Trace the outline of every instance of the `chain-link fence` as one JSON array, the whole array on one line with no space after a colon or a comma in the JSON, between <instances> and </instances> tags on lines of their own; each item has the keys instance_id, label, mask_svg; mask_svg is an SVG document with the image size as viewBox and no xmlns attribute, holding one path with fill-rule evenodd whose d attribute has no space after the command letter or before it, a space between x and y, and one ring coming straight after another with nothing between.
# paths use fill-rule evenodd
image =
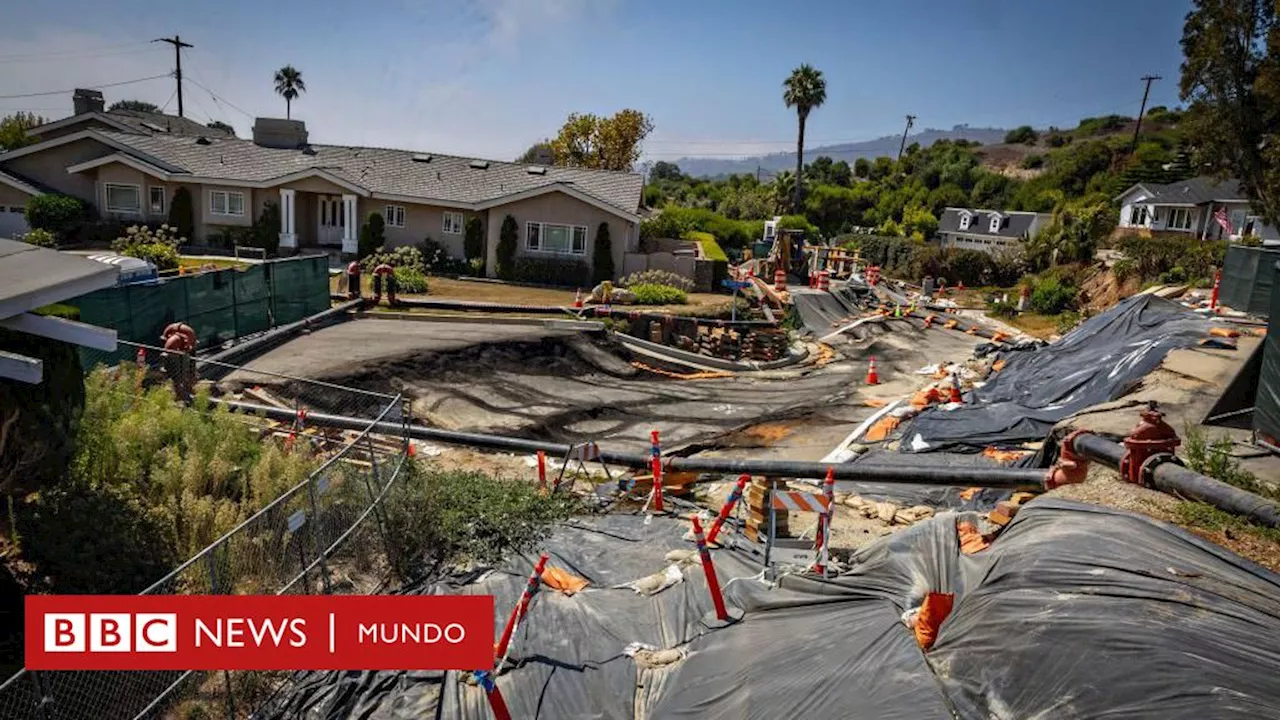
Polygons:
<instances>
[{"instance_id":1,"label":"chain-link fence","mask_svg":"<svg viewBox=\"0 0 1280 720\"><path fill-rule=\"evenodd\" d=\"M382 504L390 487L403 476L408 454L408 402L399 395L390 395L238 367L224 367L229 373L213 392L214 402L230 399L289 412L294 421L273 420L263 413L243 417L258 427L265 442L308 445L319 466L308 476L140 594L369 594L381 590L390 577ZM31 672L23 670L0 686L0 720L131 720L145 718L248 718L287 678L288 672ZM314 407L332 413L370 419L360 430L340 430L308 426L305 413Z\"/></svg>"}]
</instances>

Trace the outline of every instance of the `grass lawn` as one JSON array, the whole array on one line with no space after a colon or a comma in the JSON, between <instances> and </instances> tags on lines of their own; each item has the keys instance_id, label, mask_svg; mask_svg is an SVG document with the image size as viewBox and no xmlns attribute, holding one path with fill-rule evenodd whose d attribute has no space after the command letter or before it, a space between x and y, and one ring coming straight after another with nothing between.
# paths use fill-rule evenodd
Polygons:
<instances>
[{"instance_id":1,"label":"grass lawn","mask_svg":"<svg viewBox=\"0 0 1280 720\"><path fill-rule=\"evenodd\" d=\"M249 264L234 260L200 257L201 256L182 256L179 261L181 267L186 270L197 270L208 266L212 266L217 269L238 268L246 267Z\"/></svg>"}]
</instances>

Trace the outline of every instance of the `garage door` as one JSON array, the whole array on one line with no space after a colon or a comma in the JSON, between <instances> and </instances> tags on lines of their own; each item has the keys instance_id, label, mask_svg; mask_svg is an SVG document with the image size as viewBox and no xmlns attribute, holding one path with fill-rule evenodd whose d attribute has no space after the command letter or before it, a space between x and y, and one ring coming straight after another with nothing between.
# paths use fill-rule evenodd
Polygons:
<instances>
[{"instance_id":1,"label":"garage door","mask_svg":"<svg viewBox=\"0 0 1280 720\"><path fill-rule=\"evenodd\" d=\"M18 205L10 206L0 205L0 238L14 238L26 233L29 229L24 214L25 207Z\"/></svg>"}]
</instances>

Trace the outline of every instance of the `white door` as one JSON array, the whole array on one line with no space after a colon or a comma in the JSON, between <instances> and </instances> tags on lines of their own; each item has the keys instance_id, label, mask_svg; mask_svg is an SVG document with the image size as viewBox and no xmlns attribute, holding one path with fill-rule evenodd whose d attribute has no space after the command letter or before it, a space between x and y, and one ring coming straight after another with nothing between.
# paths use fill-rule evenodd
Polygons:
<instances>
[{"instance_id":1,"label":"white door","mask_svg":"<svg viewBox=\"0 0 1280 720\"><path fill-rule=\"evenodd\" d=\"M12 206L0 205L0 238L8 239L13 238L15 239L29 231L24 212L24 206L16 205Z\"/></svg>"},{"instance_id":2,"label":"white door","mask_svg":"<svg viewBox=\"0 0 1280 720\"><path fill-rule=\"evenodd\" d=\"M341 246L342 242L344 217L345 212L341 196L327 195L319 195L318 200L318 210L319 214L317 243L321 245L328 245Z\"/></svg>"}]
</instances>

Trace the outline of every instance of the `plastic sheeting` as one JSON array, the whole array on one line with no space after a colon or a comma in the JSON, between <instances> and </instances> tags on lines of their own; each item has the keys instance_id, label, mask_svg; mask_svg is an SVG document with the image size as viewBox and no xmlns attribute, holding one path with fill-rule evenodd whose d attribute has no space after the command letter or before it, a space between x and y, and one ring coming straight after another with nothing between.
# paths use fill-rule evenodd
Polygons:
<instances>
[{"instance_id":1,"label":"plastic sheeting","mask_svg":"<svg viewBox=\"0 0 1280 720\"><path fill-rule=\"evenodd\" d=\"M988 377L985 385L966 394L964 405L956 409L928 408L902 429L901 452L932 452L942 450L978 451L990 445L1013 445L1045 439L1055 424L1075 412L1122 397L1159 365L1170 350L1195 345L1208 334L1209 321L1174 303L1151 295L1138 295L1127 299L1091 319L1050 345L1001 355L1008 361L1003 370Z\"/></svg>"},{"instance_id":2,"label":"plastic sheeting","mask_svg":"<svg viewBox=\"0 0 1280 720\"><path fill-rule=\"evenodd\" d=\"M1272 288L1270 317L1266 337L1263 342L1261 368L1258 378L1258 389L1254 402L1253 427L1260 433L1267 435L1272 441L1280 439L1280 283ZM1280 272L1280 263L1275 263L1276 272Z\"/></svg>"},{"instance_id":3,"label":"plastic sheeting","mask_svg":"<svg viewBox=\"0 0 1280 720\"><path fill-rule=\"evenodd\" d=\"M958 547L956 519L975 520L974 514L942 514L866 547L855 556L852 570L831 580L789 575L774 589L750 577L759 569L754 557L742 550L724 549L714 554L728 602L747 611L741 623L713 632L698 622L710 605L700 566L685 566L683 581L652 597L612 587L665 568L667 551L693 547L680 539L686 524L670 519L617 516L578 519L548 542L553 564L591 581L589 589L572 596L539 592L512 645L521 662L496 680L515 718L912 718L1280 718L1280 577L1171 526L1119 511L1045 498L1028 505L990 548L966 556ZM259 717L388 720L428 717L488 719L491 715L481 690L460 682L458 673L351 672L303 674ZM955 605L927 656L900 617L931 592L955 593ZM495 594L500 617L515 603L532 556L450 591ZM667 666L640 668L624 651L633 643L684 650L685 658Z\"/></svg>"},{"instance_id":4,"label":"plastic sheeting","mask_svg":"<svg viewBox=\"0 0 1280 720\"><path fill-rule=\"evenodd\" d=\"M811 291L805 288L791 291L791 299L806 330L815 334L824 335L830 332L842 323L846 323L863 313L858 293L853 289L842 289L835 292Z\"/></svg>"}]
</instances>

